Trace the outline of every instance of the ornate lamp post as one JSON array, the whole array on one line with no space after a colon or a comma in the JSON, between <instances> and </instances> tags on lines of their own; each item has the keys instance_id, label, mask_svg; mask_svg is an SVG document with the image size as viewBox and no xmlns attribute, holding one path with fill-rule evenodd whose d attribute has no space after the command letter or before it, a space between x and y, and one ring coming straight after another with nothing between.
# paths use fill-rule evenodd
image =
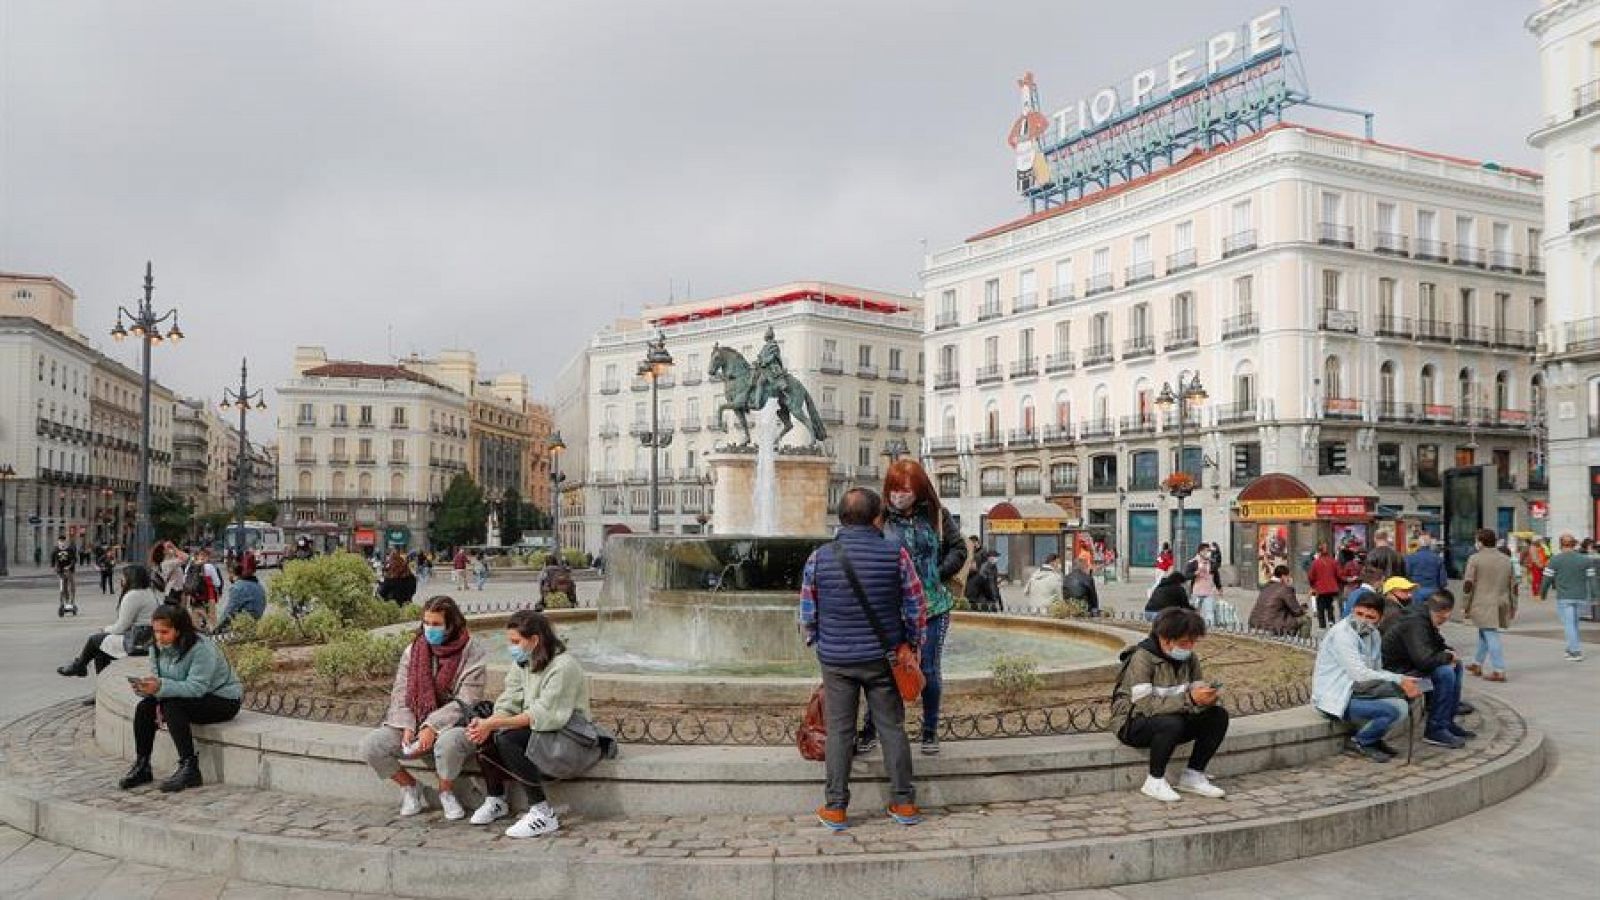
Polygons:
<instances>
[{"instance_id":1,"label":"ornate lamp post","mask_svg":"<svg viewBox=\"0 0 1600 900\"><path fill-rule=\"evenodd\" d=\"M151 347L169 339L177 344L184 336L177 322L178 309L174 308L158 315L152 305L153 285L153 266L148 261L142 296L134 301L134 310L118 305L116 326L109 333L118 342L131 335L141 341L142 409L136 521L131 560L142 562L148 559L153 537L150 509L149 472L150 464L151 410ZM160 333L160 326L169 319L172 323L165 336ZM129 320L125 327L124 316Z\"/></svg>"},{"instance_id":2,"label":"ornate lamp post","mask_svg":"<svg viewBox=\"0 0 1600 900\"><path fill-rule=\"evenodd\" d=\"M0 576L9 575L8 562L10 552L7 545L6 528L6 495L9 482L16 474L15 470L10 463L0 464Z\"/></svg>"},{"instance_id":3,"label":"ornate lamp post","mask_svg":"<svg viewBox=\"0 0 1600 900\"><path fill-rule=\"evenodd\" d=\"M551 485L552 557L559 561L561 548L560 522L561 502L561 485L567 478L560 470L560 458L567 448L558 429L550 437L547 442L547 448L551 461L550 481Z\"/></svg>"},{"instance_id":4,"label":"ornate lamp post","mask_svg":"<svg viewBox=\"0 0 1600 900\"><path fill-rule=\"evenodd\" d=\"M1184 471L1186 412L1188 402L1192 400L1205 400L1208 396L1201 382L1198 371L1181 370L1177 378L1177 393L1173 391L1171 383L1164 383L1155 403L1166 409L1176 405L1178 426L1178 465L1175 473ZM1177 500L1177 516L1174 538L1178 560L1187 559L1185 500L1192 490L1192 486L1187 488L1179 488L1171 491Z\"/></svg>"},{"instance_id":5,"label":"ornate lamp post","mask_svg":"<svg viewBox=\"0 0 1600 900\"><path fill-rule=\"evenodd\" d=\"M251 391L248 385L247 359L242 359L239 386L237 391L225 387L220 405L222 410L237 409L239 421L240 447L238 462L236 466L235 503L234 515L236 530L234 559L242 563L246 554L245 512L250 474L250 458L247 425L247 412L251 409L253 400L255 410L265 410L264 391L260 389Z\"/></svg>"},{"instance_id":6,"label":"ornate lamp post","mask_svg":"<svg viewBox=\"0 0 1600 900\"><path fill-rule=\"evenodd\" d=\"M638 365L638 374L650 380L651 392L651 415L650 430L648 434L639 436L640 443L651 450L650 481L649 526L650 533L660 533L659 482L659 451L671 445L672 433L663 434L660 428L658 399L659 379L670 371L674 361L665 347L664 333L658 332L656 340L647 343L647 355Z\"/></svg>"}]
</instances>

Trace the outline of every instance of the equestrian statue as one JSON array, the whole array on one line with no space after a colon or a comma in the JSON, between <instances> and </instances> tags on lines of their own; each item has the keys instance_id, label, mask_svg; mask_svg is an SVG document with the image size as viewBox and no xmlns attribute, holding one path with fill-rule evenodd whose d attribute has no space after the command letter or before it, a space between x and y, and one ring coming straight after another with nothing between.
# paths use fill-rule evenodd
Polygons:
<instances>
[{"instance_id":1,"label":"equestrian statue","mask_svg":"<svg viewBox=\"0 0 1600 900\"><path fill-rule=\"evenodd\" d=\"M774 444L775 448L793 428L796 419L806 427L812 438L812 447L827 439L826 429L810 394L800 381L786 371L773 331L769 326L753 368L735 348L713 346L708 374L712 378L720 377L724 380L725 401L717 410L718 425L726 429L725 413L732 410L744 437L742 447L752 445L748 414L763 408L769 400L776 399L778 403L777 413L782 429Z\"/></svg>"}]
</instances>

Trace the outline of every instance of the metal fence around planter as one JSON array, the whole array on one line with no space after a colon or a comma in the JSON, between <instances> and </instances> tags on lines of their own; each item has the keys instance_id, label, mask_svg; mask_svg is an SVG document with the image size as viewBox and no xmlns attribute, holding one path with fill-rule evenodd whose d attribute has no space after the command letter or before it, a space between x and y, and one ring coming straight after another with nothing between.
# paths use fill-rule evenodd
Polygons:
<instances>
[{"instance_id":1,"label":"metal fence around planter","mask_svg":"<svg viewBox=\"0 0 1600 900\"><path fill-rule=\"evenodd\" d=\"M646 745L792 746L800 717L765 714L706 716L692 712L657 713L621 712L599 716L596 721L613 732L622 743ZM1111 720L1111 699L1107 698L941 717L939 728L941 740L973 740L1070 735L1108 731ZM376 726L387 712L387 701L342 700L271 691L246 690L244 708L261 713L336 724ZM1223 691L1223 704L1233 716L1257 715L1299 707L1310 703L1310 687L1304 681L1256 691ZM1044 608L1008 608L1001 615L1040 618L1055 622L1080 621L1145 631L1149 625L1140 613L1109 613L1094 617L1056 618ZM1210 634L1250 639L1314 652L1319 639L1267 634L1242 627L1211 626ZM531 602L464 602L463 611L470 614L508 613L533 606Z\"/></svg>"}]
</instances>

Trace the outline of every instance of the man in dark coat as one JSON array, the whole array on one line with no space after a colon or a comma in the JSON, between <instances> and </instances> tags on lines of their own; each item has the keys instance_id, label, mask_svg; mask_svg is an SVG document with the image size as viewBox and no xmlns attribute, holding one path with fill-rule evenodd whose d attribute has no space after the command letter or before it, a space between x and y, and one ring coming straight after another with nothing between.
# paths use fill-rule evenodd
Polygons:
<instances>
[{"instance_id":1,"label":"man in dark coat","mask_svg":"<svg viewBox=\"0 0 1600 900\"><path fill-rule=\"evenodd\" d=\"M1462 669L1456 653L1446 643L1439 629L1450 617L1455 604L1454 596L1447 589L1436 592L1424 602L1412 604L1403 614L1383 628L1382 653L1384 670L1430 679L1433 687L1427 695L1427 722L1424 734L1425 743L1457 750L1466 744L1464 739L1477 736L1454 722L1461 696Z\"/></svg>"},{"instance_id":2,"label":"man in dark coat","mask_svg":"<svg viewBox=\"0 0 1600 900\"><path fill-rule=\"evenodd\" d=\"M1083 558L1076 558L1072 570L1063 580L1063 593L1066 598L1079 600L1085 603L1090 616L1099 616L1100 606L1094 578Z\"/></svg>"}]
</instances>

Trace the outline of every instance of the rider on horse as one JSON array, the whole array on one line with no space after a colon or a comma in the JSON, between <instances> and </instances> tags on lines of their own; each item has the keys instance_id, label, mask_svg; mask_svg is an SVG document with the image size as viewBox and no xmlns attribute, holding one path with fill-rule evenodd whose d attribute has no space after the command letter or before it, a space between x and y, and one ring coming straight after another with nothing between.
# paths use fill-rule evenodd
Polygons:
<instances>
[{"instance_id":1,"label":"rider on horse","mask_svg":"<svg viewBox=\"0 0 1600 900\"><path fill-rule=\"evenodd\" d=\"M769 326L764 335L764 343L756 358L754 372L747 398L747 407L752 410L760 410L768 398L781 395L786 387L787 375L773 329Z\"/></svg>"}]
</instances>

